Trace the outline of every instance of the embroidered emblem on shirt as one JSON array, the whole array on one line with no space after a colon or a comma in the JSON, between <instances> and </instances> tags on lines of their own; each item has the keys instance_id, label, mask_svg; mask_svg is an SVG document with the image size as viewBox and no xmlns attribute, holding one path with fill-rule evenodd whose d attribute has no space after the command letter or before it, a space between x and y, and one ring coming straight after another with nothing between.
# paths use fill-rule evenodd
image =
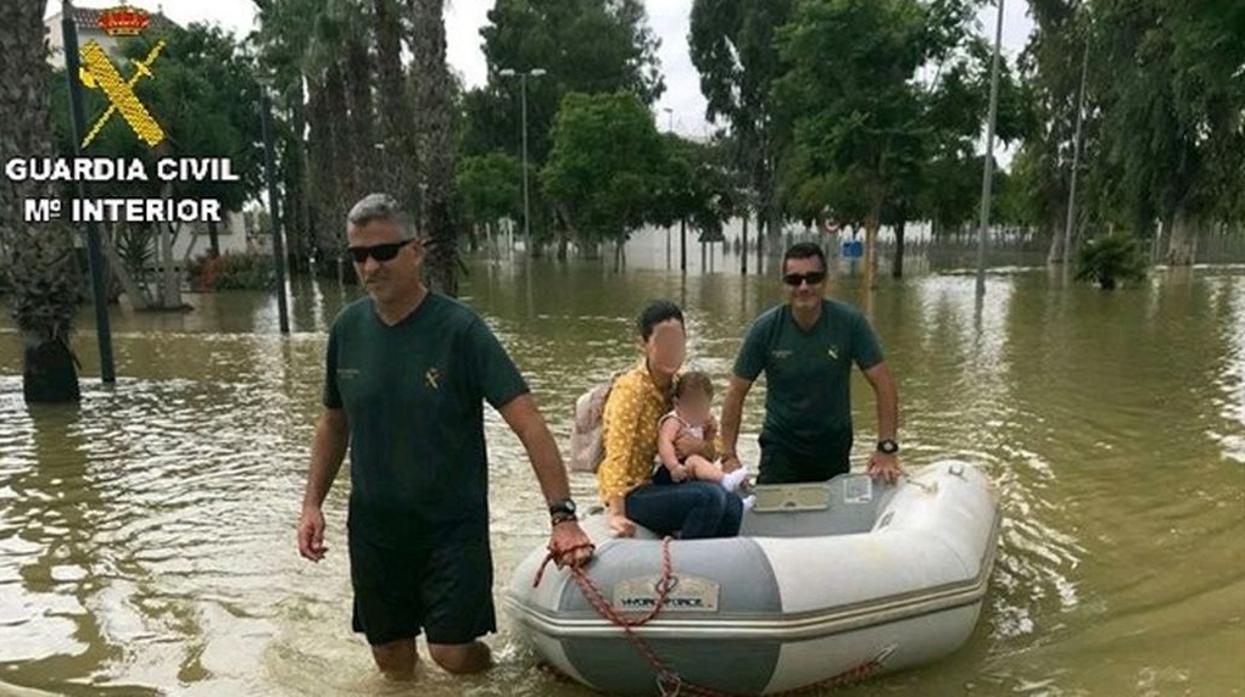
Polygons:
<instances>
[{"instance_id":1,"label":"embroidered emblem on shirt","mask_svg":"<svg viewBox=\"0 0 1245 697\"><path fill-rule=\"evenodd\" d=\"M783 359L791 356L793 352L790 350L774 350L770 352L774 358Z\"/></svg>"},{"instance_id":2,"label":"embroidered emblem on shirt","mask_svg":"<svg viewBox=\"0 0 1245 697\"><path fill-rule=\"evenodd\" d=\"M837 361L839 357L836 345L828 348L827 352L830 358Z\"/></svg>"},{"instance_id":3,"label":"embroidered emblem on shirt","mask_svg":"<svg viewBox=\"0 0 1245 697\"><path fill-rule=\"evenodd\" d=\"M425 374L425 381L429 387L435 390L439 389L439 381L440 375L438 369L434 367L429 369Z\"/></svg>"}]
</instances>

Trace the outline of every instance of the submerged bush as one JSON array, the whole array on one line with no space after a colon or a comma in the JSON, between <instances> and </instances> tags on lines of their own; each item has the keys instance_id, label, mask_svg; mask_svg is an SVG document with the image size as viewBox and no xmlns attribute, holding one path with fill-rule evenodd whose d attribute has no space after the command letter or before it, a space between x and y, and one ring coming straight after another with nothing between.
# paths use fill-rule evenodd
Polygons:
<instances>
[{"instance_id":1,"label":"submerged bush","mask_svg":"<svg viewBox=\"0 0 1245 697\"><path fill-rule=\"evenodd\" d=\"M1082 245L1078 253L1076 280L1096 282L1103 290L1113 290L1119 281L1132 282L1140 282L1146 278L1147 259L1139 241L1132 237L1118 234L1112 234L1089 240Z\"/></svg>"},{"instance_id":2,"label":"submerged bush","mask_svg":"<svg viewBox=\"0 0 1245 697\"><path fill-rule=\"evenodd\" d=\"M224 290L268 290L275 286L275 268L271 255L258 253L234 254L227 253L214 258L206 255L195 259L187 266L192 287L199 292L208 292Z\"/></svg>"}]
</instances>

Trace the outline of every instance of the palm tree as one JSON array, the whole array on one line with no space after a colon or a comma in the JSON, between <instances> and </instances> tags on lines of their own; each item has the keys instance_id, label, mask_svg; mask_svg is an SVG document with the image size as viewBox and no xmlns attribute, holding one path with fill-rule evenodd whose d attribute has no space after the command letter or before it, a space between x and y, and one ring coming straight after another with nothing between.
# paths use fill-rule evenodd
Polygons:
<instances>
[{"instance_id":1,"label":"palm tree","mask_svg":"<svg viewBox=\"0 0 1245 697\"><path fill-rule=\"evenodd\" d=\"M459 262L457 251L457 235L451 215L450 205L454 175L453 119L450 76L446 63L446 36L443 18L444 0L407 0L413 27L412 45L416 103L419 107L416 120L419 145L421 181L425 188L422 203L424 229L430 239L429 278L433 287L451 297L457 294L456 272Z\"/></svg>"},{"instance_id":2,"label":"palm tree","mask_svg":"<svg viewBox=\"0 0 1245 697\"><path fill-rule=\"evenodd\" d=\"M75 261L71 230L64 224L27 224L21 216L24 200L57 197L57 191L46 182L26 181L0 184L0 247L7 258L0 258L0 264L6 265L13 290L12 310L24 344L23 392L27 402L71 402L80 398L78 378L69 340L79 298L80 277ZM44 2L4 2L0 6L0 114L5 133L0 138L0 162L16 157L55 157L50 109L50 70L42 15Z\"/></svg>"},{"instance_id":3,"label":"palm tree","mask_svg":"<svg viewBox=\"0 0 1245 697\"><path fill-rule=\"evenodd\" d=\"M417 154L411 134L414 128L414 114L401 63L402 15L396 0L374 0L372 17L375 24L377 81L380 103L380 120L385 151L381 160L385 173L385 188L405 204L415 201L417 173L413 169Z\"/></svg>"}]
</instances>

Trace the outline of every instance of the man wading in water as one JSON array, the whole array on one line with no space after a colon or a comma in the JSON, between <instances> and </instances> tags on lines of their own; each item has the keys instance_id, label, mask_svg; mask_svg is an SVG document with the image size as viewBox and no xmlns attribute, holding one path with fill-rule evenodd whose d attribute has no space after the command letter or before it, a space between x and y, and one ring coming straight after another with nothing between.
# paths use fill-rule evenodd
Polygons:
<instances>
[{"instance_id":1,"label":"man wading in water","mask_svg":"<svg viewBox=\"0 0 1245 697\"><path fill-rule=\"evenodd\" d=\"M766 311L752 323L737 356L722 409L723 469L731 472L740 466L736 451L744 400L753 383L763 371L768 379L764 422L759 439L761 450L758 484L773 484L824 481L850 470L849 457L853 440L850 395L851 365L859 367L876 394L879 439L868 463L868 474L892 484L902 475L897 455L898 392L869 321L854 307L826 298L826 262L821 248L811 243L794 244L784 255L782 281L787 302Z\"/></svg>"},{"instance_id":2,"label":"man wading in water","mask_svg":"<svg viewBox=\"0 0 1245 697\"><path fill-rule=\"evenodd\" d=\"M524 445L551 511L551 549L560 550L558 564L583 564L592 555L588 539L578 526L559 452L515 365L483 321L467 306L426 289L419 274L426 250L391 197L373 193L357 203L348 215L348 242L357 272L369 295L345 308L334 321L328 343L323 401L325 410L317 425L298 534L300 555L317 562L325 556L322 505L350 445L351 465L348 541L354 599L352 628L366 635L379 670L396 679L412 679L417 659L415 636L425 631L432 660L451 673L475 673L491 665L490 650L476 639L495 630L487 501L487 463L483 423L483 400L497 409Z\"/></svg>"}]
</instances>

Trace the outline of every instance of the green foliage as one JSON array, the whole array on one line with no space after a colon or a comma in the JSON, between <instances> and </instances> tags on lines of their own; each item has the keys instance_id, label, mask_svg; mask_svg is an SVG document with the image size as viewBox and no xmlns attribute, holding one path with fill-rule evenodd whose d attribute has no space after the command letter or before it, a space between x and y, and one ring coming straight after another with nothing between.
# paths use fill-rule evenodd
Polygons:
<instances>
[{"instance_id":1,"label":"green foliage","mask_svg":"<svg viewBox=\"0 0 1245 697\"><path fill-rule=\"evenodd\" d=\"M155 238L154 232L149 226L127 225L120 228L115 237L114 244L125 268L135 282L141 285L146 282L147 269L154 263L155 253L153 245Z\"/></svg>"},{"instance_id":2,"label":"green foliage","mask_svg":"<svg viewBox=\"0 0 1245 697\"><path fill-rule=\"evenodd\" d=\"M788 69L775 39L779 28L787 24L796 4L795 0L694 0L690 20L689 48L692 60L700 74L701 90L707 101L707 117L711 120L724 120L730 127L731 162L737 172L743 173L756 198L756 203L770 225L782 222L778 173L784 170L790 132L789 120L779 119L772 96L774 81Z\"/></svg>"},{"instance_id":3,"label":"green foliage","mask_svg":"<svg viewBox=\"0 0 1245 697\"><path fill-rule=\"evenodd\" d=\"M504 218L521 219L523 209L521 164L513 157L507 154L494 152L486 155L465 158L459 163L457 175L456 188L462 200L468 219L478 223L493 223Z\"/></svg>"},{"instance_id":4,"label":"green foliage","mask_svg":"<svg viewBox=\"0 0 1245 697\"><path fill-rule=\"evenodd\" d=\"M1105 290L1114 289L1119 281L1138 282L1145 279L1147 262L1144 250L1135 237L1117 233L1087 240L1078 251L1076 280L1094 282Z\"/></svg>"},{"instance_id":5,"label":"green foliage","mask_svg":"<svg viewBox=\"0 0 1245 697\"><path fill-rule=\"evenodd\" d=\"M226 290L269 290L275 286L275 266L271 254L254 253L236 254L227 253L215 258L206 255L198 257L190 262L187 268L192 287L199 292L210 292Z\"/></svg>"},{"instance_id":6,"label":"green foliage","mask_svg":"<svg viewBox=\"0 0 1245 697\"><path fill-rule=\"evenodd\" d=\"M789 185L806 214L822 205L836 218L847 220L883 216L885 206L910 210L916 200L924 164L941 152L945 158L964 158L981 122L981 70L981 50L970 34L971 4L959 2L920 3L915 0L803 0L797 5L791 22L778 32L778 47L789 68L775 84L774 94L784 117L793 124L794 165L786 174L796 182ZM929 87L916 80L918 68L938 64L940 77Z\"/></svg>"},{"instance_id":7,"label":"green foliage","mask_svg":"<svg viewBox=\"0 0 1245 697\"><path fill-rule=\"evenodd\" d=\"M652 104L665 89L657 62L658 41L649 28L642 0L498 0L488 14L489 23L480 30L489 71L488 84L465 95L462 103L466 118L463 148L469 156L498 151L518 154L521 129L520 78L498 75L503 68L524 72L539 68L548 73L527 80L529 160L543 166L553 146L551 130L564 97L569 93L610 94L620 91L630 93L646 106Z\"/></svg>"},{"instance_id":8,"label":"green foliage","mask_svg":"<svg viewBox=\"0 0 1245 697\"><path fill-rule=\"evenodd\" d=\"M565 98L553 129L553 150L540 179L562 218L585 241L624 241L631 231L648 221L656 202L661 184L669 179L669 165L662 139L656 131L651 114L635 96L629 94L591 95L572 93Z\"/></svg>"}]
</instances>

